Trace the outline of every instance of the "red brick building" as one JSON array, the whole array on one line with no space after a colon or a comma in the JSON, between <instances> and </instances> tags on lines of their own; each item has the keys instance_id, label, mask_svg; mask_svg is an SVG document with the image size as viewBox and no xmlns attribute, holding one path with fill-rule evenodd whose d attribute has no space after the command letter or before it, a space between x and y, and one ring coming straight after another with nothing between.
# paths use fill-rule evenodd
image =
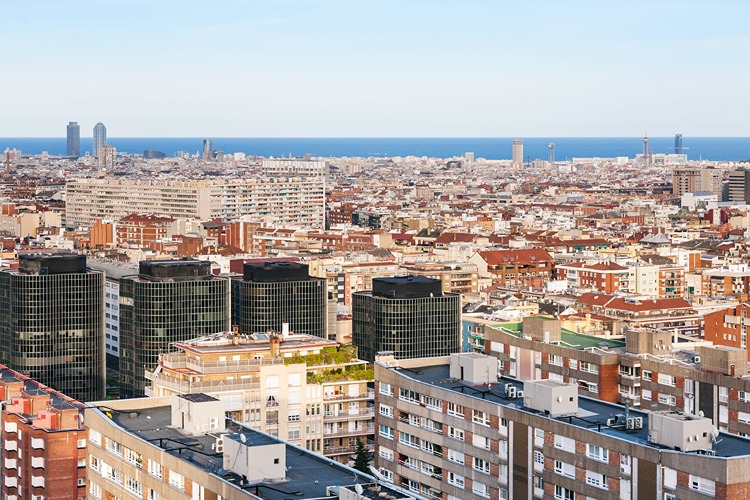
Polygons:
<instances>
[{"instance_id":1,"label":"red brick building","mask_svg":"<svg viewBox=\"0 0 750 500\"><path fill-rule=\"evenodd\" d=\"M82 412L83 405L0 364L0 400L4 401L2 405L2 499L44 499L87 498L86 484L87 456L87 431L83 426Z\"/></svg>"},{"instance_id":2,"label":"red brick building","mask_svg":"<svg viewBox=\"0 0 750 500\"><path fill-rule=\"evenodd\" d=\"M570 264L556 265L556 278L568 281L570 287L575 288L593 289L599 292L610 294L620 290L621 284L621 279L626 280L628 276L628 268L617 264L613 262L605 262L592 264L588 264L584 262L575 262Z\"/></svg>"},{"instance_id":3,"label":"red brick building","mask_svg":"<svg viewBox=\"0 0 750 500\"><path fill-rule=\"evenodd\" d=\"M747 345L747 332L750 327L750 303L742 303L734 307L706 314L704 318L704 339L710 341L716 345L720 345L738 348L746 349Z\"/></svg>"},{"instance_id":4,"label":"red brick building","mask_svg":"<svg viewBox=\"0 0 750 500\"><path fill-rule=\"evenodd\" d=\"M147 215L131 214L120 219L117 224L116 231L116 243L119 245L126 243L134 244L140 247L146 247L153 242L167 237L168 226L175 220L168 217L160 217L152 215Z\"/></svg>"},{"instance_id":5,"label":"red brick building","mask_svg":"<svg viewBox=\"0 0 750 500\"><path fill-rule=\"evenodd\" d=\"M516 249L481 251L473 255L469 261L477 266L480 276L493 278L493 283L503 286L539 286L554 276L554 259L546 250L535 248L533 249Z\"/></svg>"}]
</instances>

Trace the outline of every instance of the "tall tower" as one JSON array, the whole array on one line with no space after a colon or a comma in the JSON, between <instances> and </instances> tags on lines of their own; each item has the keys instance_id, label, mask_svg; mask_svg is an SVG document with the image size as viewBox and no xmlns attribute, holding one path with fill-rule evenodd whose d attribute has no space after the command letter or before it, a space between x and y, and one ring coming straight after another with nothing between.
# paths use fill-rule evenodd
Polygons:
<instances>
[{"instance_id":1,"label":"tall tower","mask_svg":"<svg viewBox=\"0 0 750 500\"><path fill-rule=\"evenodd\" d=\"M21 254L18 268L0 272L0 295L4 298L0 303L0 342L4 347L0 352L0 362L38 381L80 401L95 401L105 397L105 277L103 272L86 269L86 256L71 254Z\"/></svg>"},{"instance_id":2,"label":"tall tower","mask_svg":"<svg viewBox=\"0 0 750 500\"><path fill-rule=\"evenodd\" d=\"M106 144L107 140L107 132L106 128L104 124L99 121L95 126L93 130L92 156L98 157L100 153L100 149Z\"/></svg>"},{"instance_id":3,"label":"tall tower","mask_svg":"<svg viewBox=\"0 0 750 500\"><path fill-rule=\"evenodd\" d=\"M210 139L204 139L203 144L203 152L202 159L205 160L211 160L213 155L212 144Z\"/></svg>"},{"instance_id":4,"label":"tall tower","mask_svg":"<svg viewBox=\"0 0 750 500\"><path fill-rule=\"evenodd\" d=\"M647 134L643 136L643 160L646 164L650 164L650 151L648 143L649 142Z\"/></svg>"},{"instance_id":5,"label":"tall tower","mask_svg":"<svg viewBox=\"0 0 750 500\"><path fill-rule=\"evenodd\" d=\"M80 157L80 127L77 122L70 122L67 126L67 156L72 157Z\"/></svg>"},{"instance_id":6,"label":"tall tower","mask_svg":"<svg viewBox=\"0 0 750 500\"><path fill-rule=\"evenodd\" d=\"M674 149L676 154L682 155L683 151L682 134L677 134L675 135L674 144Z\"/></svg>"},{"instance_id":7,"label":"tall tower","mask_svg":"<svg viewBox=\"0 0 750 500\"><path fill-rule=\"evenodd\" d=\"M397 359L403 359L450 355L460 351L461 321L461 303L460 294L443 292L441 280L418 276L397 276L390 278L372 278L372 291L356 292L352 294L352 343L357 346L360 359L373 362L378 351L392 351Z\"/></svg>"},{"instance_id":8,"label":"tall tower","mask_svg":"<svg viewBox=\"0 0 750 500\"><path fill-rule=\"evenodd\" d=\"M549 152L548 161L550 164L554 164L555 158L554 154L555 144L551 142L548 146Z\"/></svg>"},{"instance_id":9,"label":"tall tower","mask_svg":"<svg viewBox=\"0 0 750 500\"><path fill-rule=\"evenodd\" d=\"M512 142L512 165L518 167L523 166L523 141L517 139Z\"/></svg>"},{"instance_id":10,"label":"tall tower","mask_svg":"<svg viewBox=\"0 0 750 500\"><path fill-rule=\"evenodd\" d=\"M326 314L327 296L326 279L311 277L307 265L293 262L268 263L244 263L243 277L232 279L232 320L242 334L264 333L270 330L280 332L287 323L293 333L312 335L327 339L327 318Z\"/></svg>"}]
</instances>

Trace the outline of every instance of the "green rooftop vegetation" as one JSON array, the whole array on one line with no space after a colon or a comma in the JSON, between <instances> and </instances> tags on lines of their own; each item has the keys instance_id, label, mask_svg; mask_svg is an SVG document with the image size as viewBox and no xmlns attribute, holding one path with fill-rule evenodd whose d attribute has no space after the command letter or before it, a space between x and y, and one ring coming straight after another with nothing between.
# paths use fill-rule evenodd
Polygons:
<instances>
[{"instance_id":1,"label":"green rooftop vegetation","mask_svg":"<svg viewBox=\"0 0 750 500\"><path fill-rule=\"evenodd\" d=\"M317 354L300 355L284 358L285 365L305 363L309 367L329 365L344 364L352 362L356 360L357 352L356 346L342 346L336 347L328 347L324 348Z\"/></svg>"}]
</instances>

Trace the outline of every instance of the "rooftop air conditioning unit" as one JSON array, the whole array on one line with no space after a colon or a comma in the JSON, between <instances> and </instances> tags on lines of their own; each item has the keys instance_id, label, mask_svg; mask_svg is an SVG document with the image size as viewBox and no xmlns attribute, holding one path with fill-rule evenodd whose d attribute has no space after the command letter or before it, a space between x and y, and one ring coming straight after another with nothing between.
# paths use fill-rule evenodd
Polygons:
<instances>
[{"instance_id":1,"label":"rooftop air conditioning unit","mask_svg":"<svg viewBox=\"0 0 750 500\"><path fill-rule=\"evenodd\" d=\"M222 438L217 438L215 442L215 443L212 444L212 450L216 452L217 453L223 453L224 451L224 442Z\"/></svg>"},{"instance_id":2,"label":"rooftop air conditioning unit","mask_svg":"<svg viewBox=\"0 0 750 500\"><path fill-rule=\"evenodd\" d=\"M521 398L525 397L524 396L524 391L520 390L519 389L516 393L516 397Z\"/></svg>"},{"instance_id":3,"label":"rooftop air conditioning unit","mask_svg":"<svg viewBox=\"0 0 750 500\"><path fill-rule=\"evenodd\" d=\"M641 417L634 417L634 429L642 429L643 427L643 418Z\"/></svg>"},{"instance_id":4,"label":"rooftop air conditioning unit","mask_svg":"<svg viewBox=\"0 0 750 500\"><path fill-rule=\"evenodd\" d=\"M516 387L514 386L512 386L506 389L506 396L510 398L515 398L516 396Z\"/></svg>"}]
</instances>

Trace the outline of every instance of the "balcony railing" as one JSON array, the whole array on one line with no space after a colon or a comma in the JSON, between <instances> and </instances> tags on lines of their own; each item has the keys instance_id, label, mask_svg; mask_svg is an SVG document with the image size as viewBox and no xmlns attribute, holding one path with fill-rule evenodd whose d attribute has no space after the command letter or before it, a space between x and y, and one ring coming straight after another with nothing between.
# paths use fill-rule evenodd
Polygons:
<instances>
[{"instance_id":1,"label":"balcony railing","mask_svg":"<svg viewBox=\"0 0 750 500\"><path fill-rule=\"evenodd\" d=\"M342 411L337 413L329 412L324 413L324 420L326 421L349 420L370 418L374 416L374 408L369 408L358 411Z\"/></svg>"},{"instance_id":2,"label":"balcony railing","mask_svg":"<svg viewBox=\"0 0 750 500\"><path fill-rule=\"evenodd\" d=\"M324 447L323 454L327 456L356 453L356 446L352 446L330 447ZM371 452L374 451L374 445L365 445L366 449Z\"/></svg>"},{"instance_id":3,"label":"balcony railing","mask_svg":"<svg viewBox=\"0 0 750 500\"><path fill-rule=\"evenodd\" d=\"M152 372L146 371L146 378L152 381L154 386L161 386L181 393L202 392L213 393L228 391L260 389L260 382L256 379L237 379L225 380L203 381L194 381L192 382L166 375L163 372L156 374Z\"/></svg>"},{"instance_id":4,"label":"balcony railing","mask_svg":"<svg viewBox=\"0 0 750 500\"><path fill-rule=\"evenodd\" d=\"M371 434L374 434L375 428L374 426L364 426L357 430L341 429L343 430L324 430L323 434L324 438L340 437L355 436Z\"/></svg>"},{"instance_id":5,"label":"balcony railing","mask_svg":"<svg viewBox=\"0 0 750 500\"><path fill-rule=\"evenodd\" d=\"M351 395L352 394L328 394L323 397L325 401L346 400L355 400L370 399L374 399L374 391L366 391L368 392Z\"/></svg>"},{"instance_id":6,"label":"balcony railing","mask_svg":"<svg viewBox=\"0 0 750 500\"><path fill-rule=\"evenodd\" d=\"M200 373L221 373L232 372L255 371L259 370L261 366L268 365L276 365L285 363L283 358L267 358L248 360L203 361L199 361L193 358L178 354L163 354L160 359L162 366L167 369L188 369Z\"/></svg>"}]
</instances>

